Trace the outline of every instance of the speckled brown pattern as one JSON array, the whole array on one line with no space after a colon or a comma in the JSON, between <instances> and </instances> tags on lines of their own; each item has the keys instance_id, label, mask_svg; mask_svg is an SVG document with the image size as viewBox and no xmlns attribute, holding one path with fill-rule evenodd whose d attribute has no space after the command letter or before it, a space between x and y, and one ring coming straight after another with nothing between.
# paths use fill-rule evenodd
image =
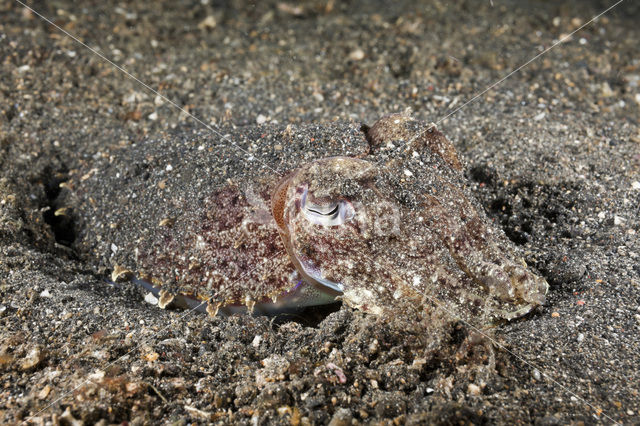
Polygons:
<instances>
[{"instance_id":1,"label":"speckled brown pattern","mask_svg":"<svg viewBox=\"0 0 640 426\"><path fill-rule=\"evenodd\" d=\"M290 179L286 205L283 214L290 251L320 277L340 284L344 292L342 299L352 306L393 316L414 304L420 309L434 309L434 305L442 306L454 317L481 324L500 318L510 319L523 315L543 302L549 285L541 278L526 270L526 265L500 230L496 229L477 206L459 169L460 163L453 147L446 137L433 128L401 115L392 115L373 124L369 139L377 147L387 147L387 156L370 155L364 159L337 157L320 160L302 167ZM325 211L341 207L340 201L348 203L351 219L335 226L323 226L310 222L304 202L312 204L316 210L328 205ZM408 124L414 125L412 134L406 131Z\"/></svg>"}]
</instances>

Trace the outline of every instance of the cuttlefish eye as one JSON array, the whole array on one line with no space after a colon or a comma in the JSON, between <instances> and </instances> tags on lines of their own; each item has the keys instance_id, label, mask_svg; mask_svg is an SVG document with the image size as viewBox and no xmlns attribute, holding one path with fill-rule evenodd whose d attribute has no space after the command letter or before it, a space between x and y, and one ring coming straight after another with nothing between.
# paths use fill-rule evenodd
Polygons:
<instances>
[{"instance_id":1,"label":"cuttlefish eye","mask_svg":"<svg viewBox=\"0 0 640 426\"><path fill-rule=\"evenodd\" d=\"M337 226L342 224L354 217L355 213L352 204L345 200L322 202L312 201L307 187L305 187L301 199L301 210L306 219L313 224L325 226Z\"/></svg>"}]
</instances>

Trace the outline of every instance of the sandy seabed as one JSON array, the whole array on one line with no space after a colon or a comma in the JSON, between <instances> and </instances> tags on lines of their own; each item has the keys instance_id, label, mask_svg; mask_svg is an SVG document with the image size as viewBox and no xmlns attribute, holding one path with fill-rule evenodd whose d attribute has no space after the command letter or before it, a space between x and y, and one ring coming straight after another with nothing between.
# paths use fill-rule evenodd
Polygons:
<instances>
[{"instance_id":1,"label":"sandy seabed","mask_svg":"<svg viewBox=\"0 0 640 426\"><path fill-rule=\"evenodd\" d=\"M14 1L0 3L0 422L9 423L111 424L204 423L281 424L528 423L545 424L640 423L640 132L638 128L640 97L639 4L625 1L466 106L467 101L614 3L602 1L341 2L152 2L34 2L32 7L197 117L236 138L288 125L302 136L315 126L330 134L409 108L418 119L437 123L465 160L465 173L487 213L519 247L527 262L551 284L546 304L531 315L488 331L492 339L471 346L474 330L451 320L434 332L403 318L380 318L340 305L277 318L244 315L214 318L177 309L162 310L145 302L145 292L132 285L106 283L108 273L73 243L78 235L88 232L59 195L69 175L123 149L145 149L145 141L180 137L203 127Z\"/></svg>"}]
</instances>

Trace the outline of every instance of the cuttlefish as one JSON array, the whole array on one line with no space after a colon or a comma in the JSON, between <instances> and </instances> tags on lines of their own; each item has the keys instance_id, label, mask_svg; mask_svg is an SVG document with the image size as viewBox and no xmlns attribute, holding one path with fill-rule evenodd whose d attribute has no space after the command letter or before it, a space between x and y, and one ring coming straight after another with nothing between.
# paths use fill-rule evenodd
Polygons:
<instances>
[{"instance_id":1,"label":"cuttlefish","mask_svg":"<svg viewBox=\"0 0 640 426\"><path fill-rule=\"evenodd\" d=\"M210 136L195 132L146 142L96 155L72 172L65 201L73 207L78 231L75 247L85 257L109 272L112 280L131 280L154 292L162 309L172 304L200 307L211 315L249 310L269 313L341 301L357 309L380 315L398 313L410 305L425 309L441 308L456 318L481 324L523 316L544 302L549 284L527 266L514 245L487 217L472 195L463 173L463 164L450 141L432 125L422 123L403 113L380 118L374 125L358 128L350 124L306 127L301 129L266 127L232 134L233 145L215 144Z\"/></svg>"}]
</instances>

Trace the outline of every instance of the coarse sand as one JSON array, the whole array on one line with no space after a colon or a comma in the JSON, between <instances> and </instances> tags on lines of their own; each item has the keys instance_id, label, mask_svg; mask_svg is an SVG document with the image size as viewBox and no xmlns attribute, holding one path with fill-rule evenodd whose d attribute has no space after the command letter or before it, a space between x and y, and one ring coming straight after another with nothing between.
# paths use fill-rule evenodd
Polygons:
<instances>
[{"instance_id":1,"label":"coarse sand","mask_svg":"<svg viewBox=\"0 0 640 426\"><path fill-rule=\"evenodd\" d=\"M553 424L640 423L640 134L638 123L640 104L640 3L626 0L468 105L470 99L610 6L614 1L314 1L299 3L285 1L95 2L32 2L32 7L180 106L179 110L13 0L0 2L0 422L12 424L220 423L229 424L509 424L520 423ZM276 317L242 315L212 318L198 312L158 308L143 290L128 283L109 284L108 275L73 244L82 227L61 195L70 174L127 148L143 159L148 142L201 132L218 145L225 141L190 118L186 111L234 139L270 128L292 128L305 139L317 129L334 134L409 108L421 121L438 123L465 161L465 172L481 205L550 285L546 304L527 317L483 331L484 336L460 321L435 330L404 318L381 318L339 305Z\"/></svg>"}]
</instances>

